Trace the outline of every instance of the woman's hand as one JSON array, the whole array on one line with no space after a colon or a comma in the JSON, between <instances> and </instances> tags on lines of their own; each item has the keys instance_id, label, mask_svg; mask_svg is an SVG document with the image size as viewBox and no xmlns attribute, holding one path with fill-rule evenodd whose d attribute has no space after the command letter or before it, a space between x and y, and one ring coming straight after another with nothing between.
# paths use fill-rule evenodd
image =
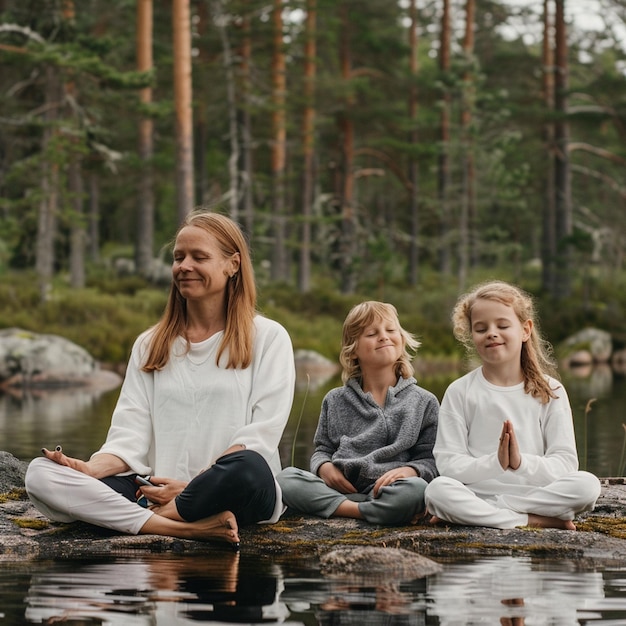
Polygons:
<instances>
[{"instance_id":1,"label":"woman's hand","mask_svg":"<svg viewBox=\"0 0 626 626\"><path fill-rule=\"evenodd\" d=\"M61 446L57 446L54 452L42 447L42 452L45 457L61 465L69 467L77 471L81 472L98 479L128 471L129 467L123 460L114 455L106 453L94 455L88 462L68 456L63 453Z\"/></svg>"},{"instance_id":2,"label":"woman's hand","mask_svg":"<svg viewBox=\"0 0 626 626\"><path fill-rule=\"evenodd\" d=\"M402 478L416 477L418 474L414 468L407 466L402 466L388 471L379 478L375 483L373 489L373 496L378 497L379 490L383 487L389 485Z\"/></svg>"},{"instance_id":3,"label":"woman's hand","mask_svg":"<svg viewBox=\"0 0 626 626\"><path fill-rule=\"evenodd\" d=\"M498 459L503 470L511 469L512 470L517 470L521 463L521 455L513 426L508 419L503 424L498 447Z\"/></svg>"},{"instance_id":4,"label":"woman's hand","mask_svg":"<svg viewBox=\"0 0 626 626\"><path fill-rule=\"evenodd\" d=\"M137 490L144 495L152 502L159 505L167 504L183 491L188 484L183 481L168 478L156 477L152 476L150 479L154 486L150 487L146 486L142 486Z\"/></svg>"},{"instance_id":5,"label":"woman's hand","mask_svg":"<svg viewBox=\"0 0 626 626\"><path fill-rule=\"evenodd\" d=\"M356 489L352 484L336 466L330 462L326 462L321 465L318 471L318 474L327 485L340 493L356 493Z\"/></svg>"},{"instance_id":6,"label":"woman's hand","mask_svg":"<svg viewBox=\"0 0 626 626\"><path fill-rule=\"evenodd\" d=\"M68 456L63 453L61 446L57 446L55 450L51 451L45 448L41 450L44 456L58 464L69 467L75 470L86 474L91 475L88 464L85 461Z\"/></svg>"}]
</instances>

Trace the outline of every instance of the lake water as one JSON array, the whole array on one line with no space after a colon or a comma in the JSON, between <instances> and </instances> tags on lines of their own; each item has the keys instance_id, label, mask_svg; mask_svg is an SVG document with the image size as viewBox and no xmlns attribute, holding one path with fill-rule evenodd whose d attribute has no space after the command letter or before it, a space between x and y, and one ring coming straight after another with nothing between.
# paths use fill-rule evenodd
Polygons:
<instances>
[{"instance_id":1,"label":"lake water","mask_svg":"<svg viewBox=\"0 0 626 626\"><path fill-rule=\"evenodd\" d=\"M290 562L286 565L216 549L215 555L198 557L167 555L93 560L3 564L0 568L0 624L61 623L73 624L174 625L204 622L273 623L296 624L419 625L502 624L510 626L589 624L626 624L626 563L604 568L582 561L555 561L525 557L499 557L466 561L445 561L441 573L422 580L332 580L321 575L315 562ZM0 448L26 461L37 455L41 446L52 447L60 443L69 454L86 458L103 441L119 390L95 395L84 390L58 391L0 396ZM567 373L563 376L573 407L581 467L605 477L624 474L626 380L607 369L597 368L590 372ZM281 446L283 464L307 465L321 400L328 389L340 383L337 379L308 384L300 379L293 412ZM419 380L441 398L450 379L443 377Z\"/></svg>"},{"instance_id":2,"label":"lake water","mask_svg":"<svg viewBox=\"0 0 626 626\"><path fill-rule=\"evenodd\" d=\"M312 562L291 563L287 566L216 550L214 557L168 556L46 563L5 565L0 569L0 624L102 624L126 626L173 626L200 623L270 623L279 624L380 626L494 624L514 626L591 624L604 625L626 624L626 569L617 568L600 571L572 561L556 562L519 557L502 557L447 563L441 573L419 580L336 580L322 577Z\"/></svg>"}]
</instances>

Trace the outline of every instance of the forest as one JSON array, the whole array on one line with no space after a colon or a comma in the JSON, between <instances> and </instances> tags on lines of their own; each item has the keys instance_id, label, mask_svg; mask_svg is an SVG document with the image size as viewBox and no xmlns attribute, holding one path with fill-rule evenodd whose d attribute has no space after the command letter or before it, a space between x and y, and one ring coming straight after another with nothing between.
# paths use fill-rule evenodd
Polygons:
<instances>
[{"instance_id":1,"label":"forest","mask_svg":"<svg viewBox=\"0 0 626 626\"><path fill-rule=\"evenodd\" d=\"M249 238L260 283L287 290L286 301L324 289L342 295L403 293L418 296L426 290L461 291L477 278L494 274L523 284L565 315L575 297L578 321L601 324L626 336L621 293L626 235L626 6L625 0L119 0L0 0L0 276L34 276L40 303L50 299L59 285L72 291L96 287L107 273L133 275L156 285L168 275L168 244L182 216L199 206L229 214L241 224Z\"/></svg>"}]
</instances>

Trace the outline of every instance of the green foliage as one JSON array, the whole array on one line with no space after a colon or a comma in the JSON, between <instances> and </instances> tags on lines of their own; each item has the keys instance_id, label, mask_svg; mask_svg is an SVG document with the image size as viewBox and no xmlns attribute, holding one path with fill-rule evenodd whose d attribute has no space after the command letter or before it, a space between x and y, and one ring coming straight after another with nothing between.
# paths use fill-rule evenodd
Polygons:
<instances>
[{"instance_id":1,"label":"green foliage","mask_svg":"<svg viewBox=\"0 0 626 626\"><path fill-rule=\"evenodd\" d=\"M49 301L41 303L33 274L19 274L5 276L0 286L0 327L18 327L37 332L60 335L82 346L99 361L113 363L122 363L126 361L133 343L138 334L158 321L165 304L166 296L163 290L151 289L136 290L132 293L123 293L125 281L119 281L117 290L107 293L95 289L73 290L56 285Z\"/></svg>"},{"instance_id":2,"label":"green foliage","mask_svg":"<svg viewBox=\"0 0 626 626\"><path fill-rule=\"evenodd\" d=\"M540 257L547 181L551 178L544 124L554 118L542 99L541 19L539 6L517 7L495 0L476 3L474 52L468 57L461 53L462 13L452 33L451 72L443 73L438 62L440 3L424 2L418 12L417 75L410 70L407 3L318 0L317 65L315 88L315 203L311 214L312 282L326 281L305 298L290 288L271 285L268 261L275 243L272 100L272 5L264 1L229 1L225 33L233 53L239 153L239 193L249 189L254 210L251 239L264 306L305 332L306 320L342 320L350 305L363 297L397 300L403 318L424 340L424 349L449 354L456 349L446 326L462 269L476 276L496 272L540 290L541 273L529 268ZM154 3L153 35L154 71L136 72L136 1L116 0L74 3L75 18L65 20L59 2L6 0L2 5L0 41L5 61L0 82L0 268L22 269L35 267L40 208L51 196L58 200L55 271L62 275L69 267L72 227L86 223L72 203L78 195L67 190L67 165L80 158L83 174L85 214L92 194L87 180L97 182L99 258L109 259L108 248L124 249L124 256L132 260L138 233L139 179L146 165L137 150L141 119L153 120L154 251L159 255L178 224L176 182L176 117L173 103L171 5ZM619 304L613 293L599 294L606 277L620 265L624 253L623 180L626 87L623 78L624 49L610 31L589 33L575 21L570 26L569 115L573 234L563 241L573 250L571 273L576 286L570 302L557 304L562 318L549 328L555 334L588 321L620 328ZM222 44L209 4L193 16L193 107L196 197L212 207L224 201L230 186L229 102ZM304 219L301 213L302 161L301 126L304 102L304 24L293 11L283 27L287 59L286 117L288 154L284 186L286 245L295 280ZM81 298L131 296L147 288L143 280L110 278L93 260L88 291ZM461 208L470 201L463 163L473 157L473 205L467 228L471 267L463 268ZM450 99L446 207L441 192L441 128L444 93ZM352 200L348 208L343 197L347 187L343 120L349 120L353 131ZM419 289L408 287L414 219L418 222ZM334 295L344 278L337 268L350 266L357 278L355 295L344 300ZM355 245L346 264L340 243L345 214L354 221ZM240 54L249 35L253 53L249 83L244 85ZM604 5L606 25L620 25L617 1ZM412 186L407 171L416 163L417 215L409 207ZM316 342L333 354L333 332L316 329ZM250 119L251 154L245 156L246 139L242 133L245 115ZM141 104L138 89L151 85L154 101ZM408 115L409 93L416 86L416 117ZM466 103L470 103L470 127L460 125ZM252 165L251 177L240 169L249 155ZM450 249L449 266L442 275L444 250ZM51 189L50 171L58 175L57 188ZM345 52L349 67L340 65Z\"/></svg>"},{"instance_id":3,"label":"green foliage","mask_svg":"<svg viewBox=\"0 0 626 626\"><path fill-rule=\"evenodd\" d=\"M87 290L72 290L60 282L55 285L49 301L41 304L34 274L30 272L3 273L0 285L0 328L18 327L35 332L58 334L84 347L99 361L120 364L126 361L135 337L159 320L167 298L167 289L151 287L144 281L135 277L115 278L102 273L90 278ZM385 286L383 291L365 291L349 296L343 295L322 280L310 293L302 294L285 285L270 285L259 292L259 308L261 313L283 324L290 333L295 349L314 350L334 361L338 360L343 322L352 305L364 300L375 299L392 303L398 310L401 325L421 341L418 357L455 363L467 356L451 334L450 315L459 293L458 286L435 272L427 272L417 288ZM626 304L626 274L622 273L612 280L597 282L592 295L585 285L576 285L576 294L564 303L558 303L536 291L536 276L529 272L518 284L536 296L540 327L546 339L555 346L572 334L587 326L594 326L612 333L618 343L626 343L626 325L622 314ZM469 286L495 277L510 281L510 273L502 270L497 274L475 273Z\"/></svg>"}]
</instances>

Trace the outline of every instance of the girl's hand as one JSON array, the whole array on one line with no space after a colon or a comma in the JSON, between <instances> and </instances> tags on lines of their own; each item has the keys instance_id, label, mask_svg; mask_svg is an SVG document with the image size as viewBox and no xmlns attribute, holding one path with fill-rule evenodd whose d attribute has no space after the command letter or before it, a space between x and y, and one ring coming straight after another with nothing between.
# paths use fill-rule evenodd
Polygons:
<instances>
[{"instance_id":1,"label":"girl's hand","mask_svg":"<svg viewBox=\"0 0 626 626\"><path fill-rule=\"evenodd\" d=\"M391 484L402 478L415 477L419 475L414 468L407 466L403 466L388 471L379 478L374 485L373 490L373 496L378 497L379 490L383 487Z\"/></svg>"},{"instance_id":2,"label":"girl's hand","mask_svg":"<svg viewBox=\"0 0 626 626\"><path fill-rule=\"evenodd\" d=\"M517 470L521 463L521 455L515 432L512 423L508 421L509 437L509 467L513 470Z\"/></svg>"},{"instance_id":3,"label":"girl's hand","mask_svg":"<svg viewBox=\"0 0 626 626\"><path fill-rule=\"evenodd\" d=\"M512 470L517 470L521 463L521 455L513 426L508 419L503 424L498 447L498 459L503 470L511 469Z\"/></svg>"},{"instance_id":4,"label":"girl's hand","mask_svg":"<svg viewBox=\"0 0 626 626\"><path fill-rule=\"evenodd\" d=\"M183 481L168 478L156 477L152 476L150 479L154 486L150 487L146 486L142 486L138 489L138 493L145 495L147 499L156 504L163 505L171 501L184 490L187 484Z\"/></svg>"},{"instance_id":5,"label":"girl's hand","mask_svg":"<svg viewBox=\"0 0 626 626\"><path fill-rule=\"evenodd\" d=\"M326 462L321 465L318 471L318 474L325 484L339 492L344 494L349 493L356 493L356 489L337 467L332 462Z\"/></svg>"},{"instance_id":6,"label":"girl's hand","mask_svg":"<svg viewBox=\"0 0 626 626\"><path fill-rule=\"evenodd\" d=\"M498 459L503 470L506 471L509 466L509 450L510 436L507 429L507 423L506 420L503 424L502 430L500 436L498 448Z\"/></svg>"}]
</instances>

